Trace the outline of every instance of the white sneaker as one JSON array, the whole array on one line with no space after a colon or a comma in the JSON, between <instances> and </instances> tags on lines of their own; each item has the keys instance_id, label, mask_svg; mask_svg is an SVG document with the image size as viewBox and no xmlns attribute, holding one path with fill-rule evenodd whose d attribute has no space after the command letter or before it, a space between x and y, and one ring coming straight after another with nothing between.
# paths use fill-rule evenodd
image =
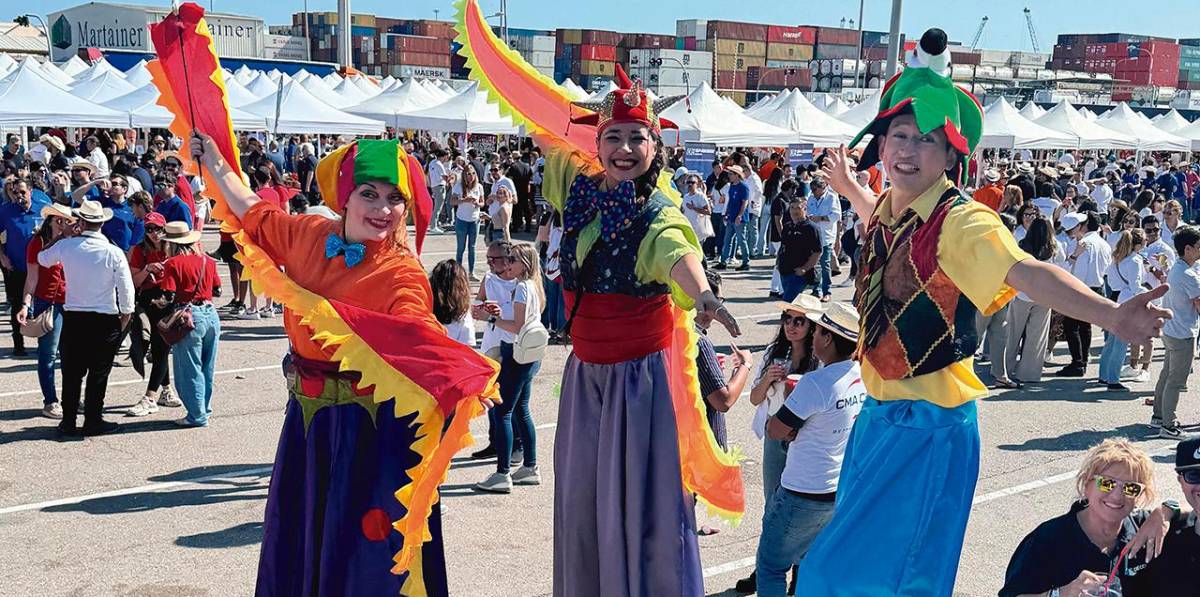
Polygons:
<instances>
[{"instance_id":1,"label":"white sneaker","mask_svg":"<svg viewBox=\"0 0 1200 597\"><path fill-rule=\"evenodd\" d=\"M43 407L42 412L42 416L52 419L62 419L63 415L61 405L59 402L54 402Z\"/></svg>"},{"instance_id":2,"label":"white sneaker","mask_svg":"<svg viewBox=\"0 0 1200 597\"><path fill-rule=\"evenodd\" d=\"M1190 439L1190 436L1181 431L1178 426L1167 426L1165 425L1159 429L1158 437L1162 439L1177 440L1183 440Z\"/></svg>"},{"instance_id":3,"label":"white sneaker","mask_svg":"<svg viewBox=\"0 0 1200 597\"><path fill-rule=\"evenodd\" d=\"M159 408L155 401L144 395L133 407L129 408L126 412L126 417L143 417L158 412Z\"/></svg>"},{"instance_id":4,"label":"white sneaker","mask_svg":"<svg viewBox=\"0 0 1200 597\"><path fill-rule=\"evenodd\" d=\"M268 318L268 319L276 317L276 312L272 309L263 309L259 311L262 318Z\"/></svg>"},{"instance_id":5,"label":"white sneaker","mask_svg":"<svg viewBox=\"0 0 1200 597\"><path fill-rule=\"evenodd\" d=\"M510 465L513 466L521 464L524 462L524 455L523 450L513 450L511 454L510 461Z\"/></svg>"},{"instance_id":6,"label":"white sneaker","mask_svg":"<svg viewBox=\"0 0 1200 597\"><path fill-rule=\"evenodd\" d=\"M1122 367L1119 375L1121 379L1132 379L1138 375L1139 370L1132 367L1128 365Z\"/></svg>"},{"instance_id":7,"label":"white sneaker","mask_svg":"<svg viewBox=\"0 0 1200 597\"><path fill-rule=\"evenodd\" d=\"M178 398L174 396L170 388L163 387L160 392L157 403L160 406L173 408L182 406L182 402Z\"/></svg>"},{"instance_id":8,"label":"white sneaker","mask_svg":"<svg viewBox=\"0 0 1200 597\"><path fill-rule=\"evenodd\" d=\"M511 475L513 485L540 485L541 481L540 473L538 467L535 465L531 467L522 466Z\"/></svg>"},{"instance_id":9,"label":"white sneaker","mask_svg":"<svg viewBox=\"0 0 1200 597\"><path fill-rule=\"evenodd\" d=\"M1131 379L1135 382L1140 383L1145 383L1150 381L1150 374L1148 370L1142 369Z\"/></svg>"},{"instance_id":10,"label":"white sneaker","mask_svg":"<svg viewBox=\"0 0 1200 597\"><path fill-rule=\"evenodd\" d=\"M477 490L492 493L511 493L513 485L512 477L508 474L500 473L491 473L488 478L473 487Z\"/></svg>"},{"instance_id":11,"label":"white sneaker","mask_svg":"<svg viewBox=\"0 0 1200 597\"><path fill-rule=\"evenodd\" d=\"M240 319L245 320L256 320L260 319L260 315L258 310L252 310L248 309L237 317Z\"/></svg>"}]
</instances>

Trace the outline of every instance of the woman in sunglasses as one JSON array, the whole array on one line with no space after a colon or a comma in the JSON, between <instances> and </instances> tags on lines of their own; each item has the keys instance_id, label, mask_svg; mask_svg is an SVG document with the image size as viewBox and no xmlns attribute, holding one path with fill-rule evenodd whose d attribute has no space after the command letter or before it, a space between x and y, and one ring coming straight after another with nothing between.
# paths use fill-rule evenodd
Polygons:
<instances>
[{"instance_id":1,"label":"woman in sunglasses","mask_svg":"<svg viewBox=\"0 0 1200 597\"><path fill-rule=\"evenodd\" d=\"M172 395L169 365L171 347L156 330L158 322L170 312L161 300L164 294L161 285L167 253L164 241L165 218L157 212L152 212L144 216L143 224L145 232L142 240L129 251L129 262L139 308L146 317L150 333L150 348L149 357L151 366L144 395L125 415L132 417L142 417L158 412L159 406L178 407L183 404Z\"/></svg>"},{"instance_id":2,"label":"woman in sunglasses","mask_svg":"<svg viewBox=\"0 0 1200 597\"><path fill-rule=\"evenodd\" d=\"M1155 499L1153 465L1146 453L1124 438L1109 438L1090 449L1076 477L1077 498L1067 513L1043 523L1023 539L1010 559L1000 597L1047 595L1051 597L1077 597L1085 595L1103 595L1110 573L1116 573L1111 586L1121 585L1127 591L1142 582L1137 576L1145 564L1158 556L1169 524L1180 516L1178 506L1169 501L1153 511L1146 509Z\"/></svg>"}]
</instances>

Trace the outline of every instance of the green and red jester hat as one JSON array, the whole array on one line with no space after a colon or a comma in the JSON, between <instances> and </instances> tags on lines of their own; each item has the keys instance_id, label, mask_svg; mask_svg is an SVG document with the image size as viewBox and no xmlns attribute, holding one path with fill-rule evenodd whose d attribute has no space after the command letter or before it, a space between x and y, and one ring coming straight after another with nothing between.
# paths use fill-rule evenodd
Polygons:
<instances>
[{"instance_id":1,"label":"green and red jester hat","mask_svg":"<svg viewBox=\"0 0 1200 597\"><path fill-rule=\"evenodd\" d=\"M886 133L892 118L900 114L912 113L922 135L943 127L950 145L961 155L957 165L947 173L951 180L961 185L967 171L967 162L982 137L983 112L978 100L969 92L953 84L950 75L950 57L947 48L947 36L941 29L931 28L923 34L917 47L908 54L904 70L888 81L882 90L879 114L851 142L849 147L853 148L867 135L873 135L858 164L859 169L865 169L879 162L878 142Z\"/></svg>"}]
</instances>

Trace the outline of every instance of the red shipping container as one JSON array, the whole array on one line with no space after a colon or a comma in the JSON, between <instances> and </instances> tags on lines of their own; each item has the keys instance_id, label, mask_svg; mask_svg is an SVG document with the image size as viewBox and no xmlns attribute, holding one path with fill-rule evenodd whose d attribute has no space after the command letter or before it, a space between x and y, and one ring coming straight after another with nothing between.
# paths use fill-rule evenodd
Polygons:
<instances>
[{"instance_id":1,"label":"red shipping container","mask_svg":"<svg viewBox=\"0 0 1200 597\"><path fill-rule=\"evenodd\" d=\"M767 42L812 45L816 43L816 28L804 26L780 26L772 25L767 27Z\"/></svg>"},{"instance_id":2,"label":"red shipping container","mask_svg":"<svg viewBox=\"0 0 1200 597\"><path fill-rule=\"evenodd\" d=\"M816 31L816 43L825 44L850 45L856 45L859 41L857 29L847 29L827 27L818 27Z\"/></svg>"},{"instance_id":3,"label":"red shipping container","mask_svg":"<svg viewBox=\"0 0 1200 597\"><path fill-rule=\"evenodd\" d=\"M959 52L951 51L951 63L959 65L979 65L981 61L981 56L979 53L971 52Z\"/></svg>"},{"instance_id":4,"label":"red shipping container","mask_svg":"<svg viewBox=\"0 0 1200 597\"><path fill-rule=\"evenodd\" d=\"M576 60L592 60L610 62L616 61L616 49L614 46L600 45L580 45Z\"/></svg>"},{"instance_id":5,"label":"red shipping container","mask_svg":"<svg viewBox=\"0 0 1200 597\"><path fill-rule=\"evenodd\" d=\"M707 39L734 39L748 41L767 41L767 26L758 24L709 20L707 24Z\"/></svg>"},{"instance_id":6,"label":"red shipping container","mask_svg":"<svg viewBox=\"0 0 1200 597\"><path fill-rule=\"evenodd\" d=\"M736 71L720 70L716 72L717 89L746 89L747 85L747 71Z\"/></svg>"},{"instance_id":7,"label":"red shipping container","mask_svg":"<svg viewBox=\"0 0 1200 597\"><path fill-rule=\"evenodd\" d=\"M759 84L765 86L769 85L778 86L799 86L797 87L811 86L811 73L809 69L805 68L802 69L793 69L790 73L786 70L776 69L768 69L766 73L760 77Z\"/></svg>"},{"instance_id":8,"label":"red shipping container","mask_svg":"<svg viewBox=\"0 0 1200 597\"><path fill-rule=\"evenodd\" d=\"M403 50L412 52L435 53L449 53L450 49L450 41L443 39L434 37L395 35L388 35L386 39L389 48L399 50Z\"/></svg>"},{"instance_id":9,"label":"red shipping container","mask_svg":"<svg viewBox=\"0 0 1200 597\"><path fill-rule=\"evenodd\" d=\"M697 48L697 39L694 37L683 37L683 49L686 50L695 51Z\"/></svg>"},{"instance_id":10,"label":"red shipping container","mask_svg":"<svg viewBox=\"0 0 1200 597\"><path fill-rule=\"evenodd\" d=\"M584 30L582 34L582 43L588 45L611 46L616 46L620 44L622 39L622 34L617 32L598 30Z\"/></svg>"},{"instance_id":11,"label":"red shipping container","mask_svg":"<svg viewBox=\"0 0 1200 597\"><path fill-rule=\"evenodd\" d=\"M450 68L450 56L448 53L442 54L438 54L398 51L393 52L393 63L402 65L423 66Z\"/></svg>"}]
</instances>

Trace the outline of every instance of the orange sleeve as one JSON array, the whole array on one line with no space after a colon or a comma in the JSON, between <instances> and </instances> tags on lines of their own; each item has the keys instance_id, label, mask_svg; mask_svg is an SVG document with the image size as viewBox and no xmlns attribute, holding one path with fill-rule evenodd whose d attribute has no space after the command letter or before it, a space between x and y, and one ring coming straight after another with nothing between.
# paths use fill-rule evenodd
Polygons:
<instances>
[{"instance_id":1,"label":"orange sleeve","mask_svg":"<svg viewBox=\"0 0 1200 597\"><path fill-rule=\"evenodd\" d=\"M259 202L249 209L242 219L244 232L250 237L252 242L262 248L277 264L287 267L292 247L302 242L306 247L315 242L325 243L323 236L327 234L331 223L329 219L316 215L291 215L270 202L264 200Z\"/></svg>"}]
</instances>

